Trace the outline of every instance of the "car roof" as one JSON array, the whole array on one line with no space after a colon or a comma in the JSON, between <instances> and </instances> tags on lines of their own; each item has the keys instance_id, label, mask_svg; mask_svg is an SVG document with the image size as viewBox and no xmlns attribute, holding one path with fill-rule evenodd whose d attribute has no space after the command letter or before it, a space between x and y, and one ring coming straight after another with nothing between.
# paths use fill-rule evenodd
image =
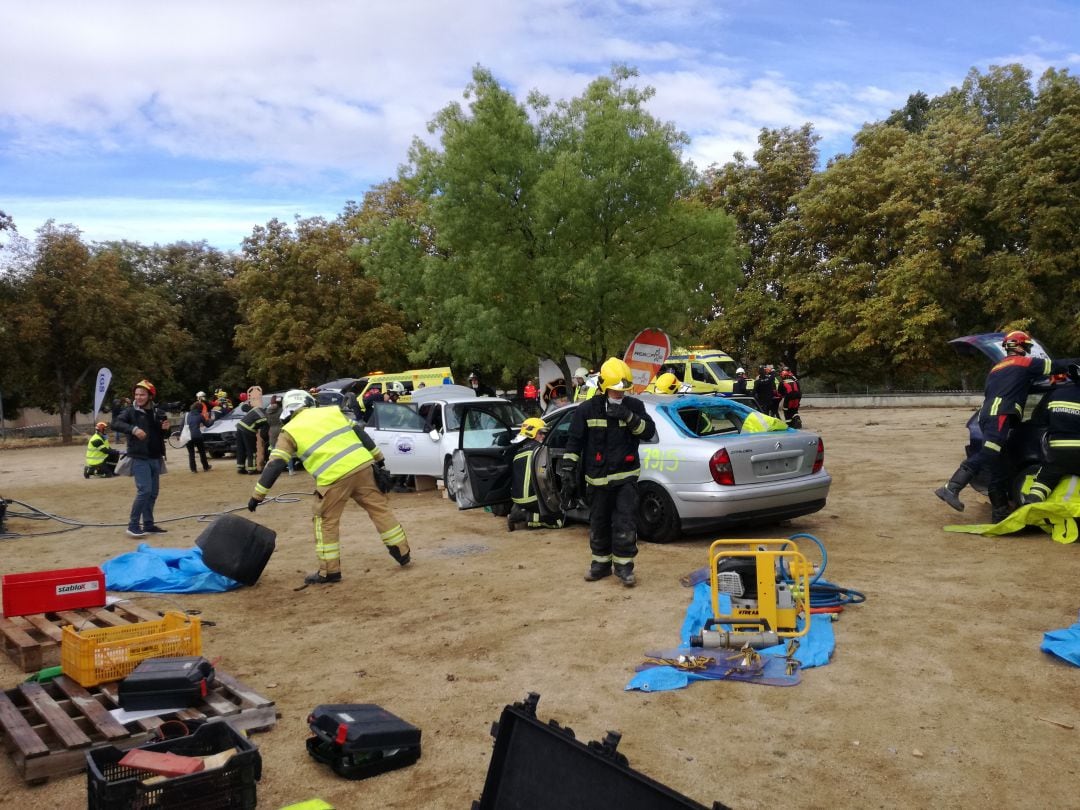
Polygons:
<instances>
[{"instance_id":1,"label":"car roof","mask_svg":"<svg viewBox=\"0 0 1080 810\"><path fill-rule=\"evenodd\" d=\"M342 391L360 379L361 378L341 378L318 385L318 390L323 390Z\"/></svg>"},{"instance_id":2,"label":"car roof","mask_svg":"<svg viewBox=\"0 0 1080 810\"><path fill-rule=\"evenodd\" d=\"M993 332L965 336L952 339L948 343L960 356L984 356L995 364L1000 361L1006 356L1004 347L1001 345L1006 333L1002 332ZM1032 357L1049 357L1049 354L1039 341L1033 338Z\"/></svg>"}]
</instances>

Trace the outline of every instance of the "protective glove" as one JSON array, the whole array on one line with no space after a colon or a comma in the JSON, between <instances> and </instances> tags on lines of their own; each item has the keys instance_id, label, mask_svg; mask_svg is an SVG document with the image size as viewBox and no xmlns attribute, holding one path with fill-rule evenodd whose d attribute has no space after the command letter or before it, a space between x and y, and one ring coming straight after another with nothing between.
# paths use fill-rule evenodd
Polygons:
<instances>
[{"instance_id":1,"label":"protective glove","mask_svg":"<svg viewBox=\"0 0 1080 810\"><path fill-rule=\"evenodd\" d=\"M560 491L560 498L564 509L568 508L571 503L576 499L577 487L577 464L573 462L564 462L560 465L559 472L561 484Z\"/></svg>"},{"instance_id":2,"label":"protective glove","mask_svg":"<svg viewBox=\"0 0 1080 810\"><path fill-rule=\"evenodd\" d=\"M248 502L247 507L250 512L254 513L259 505L262 503L262 500L255 497L251 497Z\"/></svg>"},{"instance_id":3,"label":"protective glove","mask_svg":"<svg viewBox=\"0 0 1080 810\"><path fill-rule=\"evenodd\" d=\"M616 419L621 421L628 422L634 413L626 405L621 402L617 404L613 404L609 401L606 407L606 417Z\"/></svg>"},{"instance_id":4,"label":"protective glove","mask_svg":"<svg viewBox=\"0 0 1080 810\"><path fill-rule=\"evenodd\" d=\"M384 494L389 493L392 488L392 476L386 468L384 462L378 462L374 468L374 476L376 485L380 492Z\"/></svg>"}]
</instances>

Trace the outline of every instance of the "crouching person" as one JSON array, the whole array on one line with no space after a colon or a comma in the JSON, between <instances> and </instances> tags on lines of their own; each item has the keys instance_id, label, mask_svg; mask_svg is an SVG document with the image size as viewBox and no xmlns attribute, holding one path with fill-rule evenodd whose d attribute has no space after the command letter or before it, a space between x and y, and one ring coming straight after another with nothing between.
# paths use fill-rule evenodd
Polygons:
<instances>
[{"instance_id":1,"label":"crouching person","mask_svg":"<svg viewBox=\"0 0 1080 810\"><path fill-rule=\"evenodd\" d=\"M351 421L337 408L318 408L315 399L305 391L294 389L283 395L280 414L281 428L274 448L248 503L248 509L254 513L292 457L299 458L316 483L313 520L319 570L305 577L305 585L341 582L339 529L341 515L349 499L353 500L367 511L390 555L403 567L410 562L410 548L404 531L390 507L388 498L376 484L375 467L384 465L381 452L361 426Z\"/></svg>"},{"instance_id":2,"label":"crouching person","mask_svg":"<svg viewBox=\"0 0 1080 810\"><path fill-rule=\"evenodd\" d=\"M564 516L562 512L551 513L546 509L537 492L534 474L534 455L541 446L547 431L546 423L536 416L525 420L514 443L522 443L513 458L513 480L511 493L513 505L507 519L509 532L522 528L534 529L541 528L562 528L564 524Z\"/></svg>"},{"instance_id":3,"label":"crouching person","mask_svg":"<svg viewBox=\"0 0 1080 810\"><path fill-rule=\"evenodd\" d=\"M91 435L87 445L84 470L84 479L92 476L111 477L115 476L115 469L120 457L120 453L110 447L107 435L108 425L104 422L98 422L95 427L95 433Z\"/></svg>"}]
</instances>

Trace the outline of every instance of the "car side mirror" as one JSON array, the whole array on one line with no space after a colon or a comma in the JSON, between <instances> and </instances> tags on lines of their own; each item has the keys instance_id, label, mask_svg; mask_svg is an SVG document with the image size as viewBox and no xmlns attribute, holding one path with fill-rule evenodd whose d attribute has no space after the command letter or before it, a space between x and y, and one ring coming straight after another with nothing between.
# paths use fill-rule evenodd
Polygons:
<instances>
[{"instance_id":1,"label":"car side mirror","mask_svg":"<svg viewBox=\"0 0 1080 810\"><path fill-rule=\"evenodd\" d=\"M429 438L434 442L438 442L441 438L440 433L437 429L433 428L428 434Z\"/></svg>"}]
</instances>

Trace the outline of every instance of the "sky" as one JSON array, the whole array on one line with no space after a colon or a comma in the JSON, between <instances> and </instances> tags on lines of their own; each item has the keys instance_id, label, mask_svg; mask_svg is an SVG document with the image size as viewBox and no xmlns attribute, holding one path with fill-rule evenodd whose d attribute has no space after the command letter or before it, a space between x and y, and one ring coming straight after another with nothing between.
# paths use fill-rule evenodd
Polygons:
<instances>
[{"instance_id":1,"label":"sky","mask_svg":"<svg viewBox=\"0 0 1080 810\"><path fill-rule=\"evenodd\" d=\"M737 150L752 156L759 130L812 123L824 158L851 150L851 138L865 123L882 119L918 90L932 97L960 84L970 69L1020 61L1038 77L1048 66L1080 72L1080 0L906 0L431 0L310 0L303 2L228 0L140 3L129 0L37 0L7 4L0 25L0 210L13 217L20 235L30 238L48 219L78 227L87 241L126 239L148 244L203 240L223 250L237 250L253 228L275 218L334 217L372 186L396 175L415 136L431 140L426 125L441 108L461 99L475 65L483 65L522 102L533 88L555 99L570 99L618 62L638 68L641 84L656 88L648 109L691 136L683 156L702 169L729 161Z\"/></svg>"}]
</instances>

